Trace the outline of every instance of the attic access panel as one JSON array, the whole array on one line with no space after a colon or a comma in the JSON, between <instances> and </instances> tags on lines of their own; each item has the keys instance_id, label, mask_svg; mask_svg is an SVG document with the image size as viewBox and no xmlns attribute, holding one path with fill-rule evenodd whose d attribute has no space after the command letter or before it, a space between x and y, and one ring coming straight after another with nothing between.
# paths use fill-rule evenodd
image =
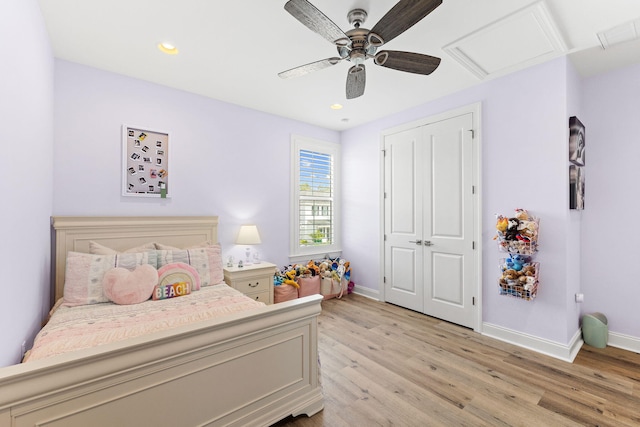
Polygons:
<instances>
[{"instance_id":1,"label":"attic access panel","mask_svg":"<svg viewBox=\"0 0 640 427\"><path fill-rule=\"evenodd\" d=\"M442 48L465 68L480 79L501 75L563 55L568 51L566 45L543 2L538 2L472 33Z\"/></svg>"}]
</instances>

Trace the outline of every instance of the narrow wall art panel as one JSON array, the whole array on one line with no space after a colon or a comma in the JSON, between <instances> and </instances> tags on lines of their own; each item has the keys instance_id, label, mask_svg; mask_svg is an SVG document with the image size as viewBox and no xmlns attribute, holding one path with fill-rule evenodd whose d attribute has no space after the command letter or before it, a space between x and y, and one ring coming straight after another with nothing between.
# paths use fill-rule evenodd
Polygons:
<instances>
[{"instance_id":1,"label":"narrow wall art panel","mask_svg":"<svg viewBox=\"0 0 640 427\"><path fill-rule=\"evenodd\" d=\"M583 210L585 205L585 175L584 171L585 161L585 128L578 118L574 116L569 118L569 160L571 163L569 167L569 204L570 209Z\"/></svg>"}]
</instances>

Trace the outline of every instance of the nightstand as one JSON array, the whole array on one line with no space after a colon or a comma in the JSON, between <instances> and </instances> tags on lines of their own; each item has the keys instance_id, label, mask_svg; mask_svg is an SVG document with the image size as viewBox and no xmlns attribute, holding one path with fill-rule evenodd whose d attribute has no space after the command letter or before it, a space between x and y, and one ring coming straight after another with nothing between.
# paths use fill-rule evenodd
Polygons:
<instances>
[{"instance_id":1,"label":"nightstand","mask_svg":"<svg viewBox=\"0 0 640 427\"><path fill-rule=\"evenodd\" d=\"M273 304L273 278L276 270L276 265L266 262L262 262L255 264L248 265L241 267L234 266L224 268L224 279L227 284L248 296L256 300L269 304Z\"/></svg>"}]
</instances>

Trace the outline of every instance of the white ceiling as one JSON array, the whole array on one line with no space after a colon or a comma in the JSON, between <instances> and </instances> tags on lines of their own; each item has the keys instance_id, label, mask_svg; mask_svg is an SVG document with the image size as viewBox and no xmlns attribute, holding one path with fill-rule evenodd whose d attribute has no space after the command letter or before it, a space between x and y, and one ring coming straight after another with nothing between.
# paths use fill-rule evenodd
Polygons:
<instances>
[{"instance_id":1,"label":"white ceiling","mask_svg":"<svg viewBox=\"0 0 640 427\"><path fill-rule=\"evenodd\" d=\"M369 59L365 95L350 101L345 98L346 73L351 64L345 62L295 79L283 80L277 76L277 72L338 55L333 45L301 24L284 10L285 0L68 0L39 0L56 57L332 129L343 130L404 110L496 77L568 53L582 75L589 76L640 61L640 44L637 40L612 46L605 51L601 46L597 33L640 18L640 0L444 0L442 5L416 25L385 45L383 49L417 52L443 58L440 67L430 76L410 74L377 66ZM395 4L397 0L310 0L314 5L345 31L351 29L346 17L349 10L362 7L370 14L362 27L371 28ZM177 45L181 53L172 56L161 53L155 46L163 40ZM335 112L328 107L336 102L345 107ZM473 63L482 70L473 70Z\"/></svg>"}]
</instances>

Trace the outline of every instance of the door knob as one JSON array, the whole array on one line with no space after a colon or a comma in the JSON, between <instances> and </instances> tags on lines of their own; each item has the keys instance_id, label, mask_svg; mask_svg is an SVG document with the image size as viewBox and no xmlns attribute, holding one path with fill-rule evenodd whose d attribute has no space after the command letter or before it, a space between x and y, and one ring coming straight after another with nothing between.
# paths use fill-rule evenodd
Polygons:
<instances>
[{"instance_id":1,"label":"door knob","mask_svg":"<svg viewBox=\"0 0 640 427\"><path fill-rule=\"evenodd\" d=\"M427 240L428 241L424 241L424 245L427 246L433 246L433 243L432 242Z\"/></svg>"},{"instance_id":2,"label":"door knob","mask_svg":"<svg viewBox=\"0 0 640 427\"><path fill-rule=\"evenodd\" d=\"M409 243L415 243L416 245L420 245L422 244L422 240L418 240L414 241L409 241Z\"/></svg>"}]
</instances>

